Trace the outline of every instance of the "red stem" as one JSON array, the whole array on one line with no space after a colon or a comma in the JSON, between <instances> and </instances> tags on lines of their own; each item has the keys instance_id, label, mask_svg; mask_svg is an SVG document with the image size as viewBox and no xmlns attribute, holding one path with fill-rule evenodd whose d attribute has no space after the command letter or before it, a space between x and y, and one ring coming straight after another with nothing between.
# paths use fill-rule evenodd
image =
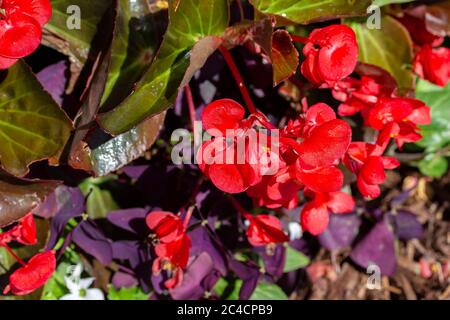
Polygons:
<instances>
[{"instance_id":1,"label":"red stem","mask_svg":"<svg viewBox=\"0 0 450 320\"><path fill-rule=\"evenodd\" d=\"M257 111L255 106L246 87L239 71L231 55L228 50L224 47L220 45L219 49L231 71L236 82L242 95L250 113L256 113Z\"/></svg>"},{"instance_id":2,"label":"red stem","mask_svg":"<svg viewBox=\"0 0 450 320\"><path fill-rule=\"evenodd\" d=\"M196 146L199 139L198 135L195 129L196 116L195 109L195 104L193 98L192 92L189 85L190 84L186 85L184 89L188 106L192 130L194 138L194 145Z\"/></svg>"},{"instance_id":3,"label":"red stem","mask_svg":"<svg viewBox=\"0 0 450 320\"><path fill-rule=\"evenodd\" d=\"M234 197L230 197L231 202L236 209L247 219L250 220L252 216L246 209L242 207L242 206Z\"/></svg>"},{"instance_id":4,"label":"red stem","mask_svg":"<svg viewBox=\"0 0 450 320\"><path fill-rule=\"evenodd\" d=\"M3 244L3 246L17 261L23 266L25 266L26 265L24 261L17 256L13 251L7 244Z\"/></svg>"},{"instance_id":5,"label":"red stem","mask_svg":"<svg viewBox=\"0 0 450 320\"><path fill-rule=\"evenodd\" d=\"M303 37L295 35L292 35L291 33L291 37L293 41L298 43L305 44L308 42L308 37Z\"/></svg>"},{"instance_id":6,"label":"red stem","mask_svg":"<svg viewBox=\"0 0 450 320\"><path fill-rule=\"evenodd\" d=\"M189 224L189 222L191 218L195 207L194 206L190 206L188 210L184 219L183 226L185 230Z\"/></svg>"}]
</instances>

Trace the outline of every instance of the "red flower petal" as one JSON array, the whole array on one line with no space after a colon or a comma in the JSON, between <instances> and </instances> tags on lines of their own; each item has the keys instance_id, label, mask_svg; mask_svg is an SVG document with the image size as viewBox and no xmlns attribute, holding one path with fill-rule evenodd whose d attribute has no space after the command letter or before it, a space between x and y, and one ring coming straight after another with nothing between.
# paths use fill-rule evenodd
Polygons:
<instances>
[{"instance_id":1,"label":"red flower petal","mask_svg":"<svg viewBox=\"0 0 450 320\"><path fill-rule=\"evenodd\" d=\"M191 240L187 234L184 234L173 241L166 243L162 243L155 246L155 252L157 256L162 258L162 260L167 259L173 267L186 268L188 261L190 252L191 244Z\"/></svg>"},{"instance_id":2,"label":"red flower petal","mask_svg":"<svg viewBox=\"0 0 450 320\"><path fill-rule=\"evenodd\" d=\"M14 59L6 58L0 56L0 70L7 69L13 65L18 61L18 59Z\"/></svg>"},{"instance_id":3,"label":"red flower petal","mask_svg":"<svg viewBox=\"0 0 450 320\"><path fill-rule=\"evenodd\" d=\"M386 175L384 171L384 167L383 162L381 157L373 156L369 156L366 160L362 168L361 169L360 173L363 179L369 184L380 184L384 182L386 178Z\"/></svg>"},{"instance_id":4,"label":"red flower petal","mask_svg":"<svg viewBox=\"0 0 450 320\"><path fill-rule=\"evenodd\" d=\"M222 99L213 102L207 106L204 110L202 114L202 122L204 127L211 135L216 136L220 135L218 131L223 135L225 135L227 129L236 129L239 127L239 123L244 117L245 113L245 109L239 104L233 100L229 99Z\"/></svg>"},{"instance_id":5,"label":"red flower petal","mask_svg":"<svg viewBox=\"0 0 450 320\"><path fill-rule=\"evenodd\" d=\"M273 216L269 215L259 215L254 217L246 214L246 218L251 222L246 232L249 242L254 246L261 246L266 245L272 243L280 243L288 241L287 235L283 232L281 227L281 223L279 219Z\"/></svg>"},{"instance_id":6,"label":"red flower petal","mask_svg":"<svg viewBox=\"0 0 450 320\"><path fill-rule=\"evenodd\" d=\"M336 119L336 115L334 111L331 107L324 103L317 103L309 108L307 111L306 116L307 123L310 125L319 125L332 120Z\"/></svg>"},{"instance_id":7,"label":"red flower petal","mask_svg":"<svg viewBox=\"0 0 450 320\"><path fill-rule=\"evenodd\" d=\"M250 165L246 164L214 164L209 167L208 173L211 180L216 187L225 192L234 194L243 192L253 185L260 181L261 177L258 173L256 169Z\"/></svg>"},{"instance_id":8,"label":"red flower petal","mask_svg":"<svg viewBox=\"0 0 450 320\"><path fill-rule=\"evenodd\" d=\"M344 178L343 174L339 169L334 166L329 166L306 171L299 168L297 170L297 179L308 188L316 192L334 192L339 191L342 187Z\"/></svg>"},{"instance_id":9,"label":"red flower petal","mask_svg":"<svg viewBox=\"0 0 450 320\"><path fill-rule=\"evenodd\" d=\"M170 212L160 211L156 211L148 214L146 218L146 222L148 227L153 231L161 242L165 243L170 242L174 240L184 233L184 229L182 220L176 215Z\"/></svg>"},{"instance_id":10,"label":"red flower petal","mask_svg":"<svg viewBox=\"0 0 450 320\"><path fill-rule=\"evenodd\" d=\"M377 185L373 185L367 184L361 176L358 176L357 182L357 186L362 195L367 198L374 199L378 197L381 193L381 188Z\"/></svg>"},{"instance_id":11,"label":"red flower petal","mask_svg":"<svg viewBox=\"0 0 450 320\"><path fill-rule=\"evenodd\" d=\"M15 226L12 232L14 240L26 245L33 245L37 243L36 232L36 227L33 215L30 213L20 220L18 225Z\"/></svg>"},{"instance_id":12,"label":"red flower petal","mask_svg":"<svg viewBox=\"0 0 450 320\"><path fill-rule=\"evenodd\" d=\"M352 132L350 126L343 120L336 119L327 122L315 128L307 138L300 144L300 148L298 149L300 164L305 168L311 168L328 166L333 164L344 155L351 141Z\"/></svg>"},{"instance_id":13,"label":"red flower petal","mask_svg":"<svg viewBox=\"0 0 450 320\"><path fill-rule=\"evenodd\" d=\"M372 127L377 130L382 130L385 125L391 122L401 122L405 120L413 111L417 100L413 99L405 98L391 98L389 99L381 99L377 104L371 111L369 117L369 122Z\"/></svg>"},{"instance_id":14,"label":"red flower petal","mask_svg":"<svg viewBox=\"0 0 450 320\"><path fill-rule=\"evenodd\" d=\"M29 261L24 267L20 268L10 275L10 283L5 289L3 293L6 294L10 291L16 295L27 295L45 284L54 272L56 267L56 260L54 251L48 251L46 252L37 254L29 260Z\"/></svg>"},{"instance_id":15,"label":"red flower petal","mask_svg":"<svg viewBox=\"0 0 450 320\"><path fill-rule=\"evenodd\" d=\"M35 19L40 25L40 26L44 26L50 19L52 15L52 9L51 5L50 0L4 0L4 8L8 13L18 11L24 14L26 14Z\"/></svg>"},{"instance_id":16,"label":"red flower petal","mask_svg":"<svg viewBox=\"0 0 450 320\"><path fill-rule=\"evenodd\" d=\"M328 208L329 208L331 212L340 214L341 213L346 213L351 212L353 211L355 206L355 202L352 196L351 195L344 192L333 192L328 194L327 195L327 202L326 204Z\"/></svg>"},{"instance_id":17,"label":"red flower petal","mask_svg":"<svg viewBox=\"0 0 450 320\"><path fill-rule=\"evenodd\" d=\"M329 214L326 205L319 205L314 201L313 201L306 204L303 209L301 215L301 225L303 230L307 231L313 235L318 235L325 231L328 225L329 221Z\"/></svg>"},{"instance_id":18,"label":"red flower petal","mask_svg":"<svg viewBox=\"0 0 450 320\"><path fill-rule=\"evenodd\" d=\"M20 58L28 55L37 49L40 43L42 34L40 26L35 19L25 14L18 12L8 15L8 20L0 20L0 56L8 58Z\"/></svg>"}]
</instances>

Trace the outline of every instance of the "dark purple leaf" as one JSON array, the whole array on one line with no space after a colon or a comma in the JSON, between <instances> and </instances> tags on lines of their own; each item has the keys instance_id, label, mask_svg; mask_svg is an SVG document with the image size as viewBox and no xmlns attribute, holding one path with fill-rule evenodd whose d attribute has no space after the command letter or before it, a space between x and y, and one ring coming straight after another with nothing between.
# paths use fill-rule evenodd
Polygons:
<instances>
[{"instance_id":1,"label":"dark purple leaf","mask_svg":"<svg viewBox=\"0 0 450 320\"><path fill-rule=\"evenodd\" d=\"M322 246L329 250L334 250L344 248L350 246L358 234L361 223L361 219L355 214L330 214L330 221L327 229L323 233L318 236L318 240Z\"/></svg>"},{"instance_id":2,"label":"dark purple leaf","mask_svg":"<svg viewBox=\"0 0 450 320\"><path fill-rule=\"evenodd\" d=\"M188 267L184 275L183 280L180 286L170 291L171 296L176 300L195 300L200 298L204 296L205 289L202 285L202 281L211 273L213 272L215 262L210 255L204 252L199 255L195 257Z\"/></svg>"},{"instance_id":3,"label":"dark purple leaf","mask_svg":"<svg viewBox=\"0 0 450 320\"><path fill-rule=\"evenodd\" d=\"M107 216L107 220L116 226L122 229L126 230L144 238L149 232L148 228L145 222L145 218L148 212L148 209L138 208L131 209L119 210L110 212Z\"/></svg>"},{"instance_id":4,"label":"dark purple leaf","mask_svg":"<svg viewBox=\"0 0 450 320\"><path fill-rule=\"evenodd\" d=\"M124 288L128 288L136 286L138 283L137 279L132 275L124 272L118 271L113 276L111 281L113 285L116 289Z\"/></svg>"},{"instance_id":5,"label":"dark purple leaf","mask_svg":"<svg viewBox=\"0 0 450 320\"><path fill-rule=\"evenodd\" d=\"M137 179L150 167L147 165L136 165L134 166L130 165L132 166L127 166L122 169L123 171L129 178L133 179Z\"/></svg>"},{"instance_id":6,"label":"dark purple leaf","mask_svg":"<svg viewBox=\"0 0 450 320\"><path fill-rule=\"evenodd\" d=\"M240 290L239 297L240 300L248 300L255 289L258 283L261 274L260 271L259 266L251 262L240 262L236 260L230 260L230 266L231 270L243 281L243 283Z\"/></svg>"},{"instance_id":7,"label":"dark purple leaf","mask_svg":"<svg viewBox=\"0 0 450 320\"><path fill-rule=\"evenodd\" d=\"M260 247L256 249L263 261L266 273L274 277L281 277L283 273L283 270L286 259L286 248L282 245L277 245L273 251L268 253L266 247Z\"/></svg>"},{"instance_id":8,"label":"dark purple leaf","mask_svg":"<svg viewBox=\"0 0 450 320\"><path fill-rule=\"evenodd\" d=\"M37 78L44 88L60 106L62 105L64 93L66 86L68 78L68 61L63 60L55 64L50 65L42 70L36 74Z\"/></svg>"},{"instance_id":9,"label":"dark purple leaf","mask_svg":"<svg viewBox=\"0 0 450 320\"><path fill-rule=\"evenodd\" d=\"M396 256L395 252L393 231L386 221L382 220L375 225L370 231L361 241L357 243L350 256L352 260L363 268L367 268L369 265L374 264L380 268L382 274L389 276L392 276L396 270Z\"/></svg>"},{"instance_id":10,"label":"dark purple leaf","mask_svg":"<svg viewBox=\"0 0 450 320\"><path fill-rule=\"evenodd\" d=\"M405 241L416 238L421 238L423 234L423 228L418 220L416 215L410 212L403 210L397 210L395 213L393 212L390 214L392 218L395 232L395 235L401 240Z\"/></svg>"},{"instance_id":11,"label":"dark purple leaf","mask_svg":"<svg viewBox=\"0 0 450 320\"><path fill-rule=\"evenodd\" d=\"M113 252L111 243L105 236L102 231L98 227L95 222L89 220L85 220L80 223L72 232L73 240L77 245L87 253L91 255L104 265L110 264L113 258Z\"/></svg>"},{"instance_id":12,"label":"dark purple leaf","mask_svg":"<svg viewBox=\"0 0 450 320\"><path fill-rule=\"evenodd\" d=\"M46 218L52 218L50 233L50 237L47 243L46 249L49 250L53 248L62 234L67 223L70 219L81 216L85 209L85 199L82 193L78 187L74 188L64 186L60 186L55 191L47 200L34 210L34 214Z\"/></svg>"}]
</instances>

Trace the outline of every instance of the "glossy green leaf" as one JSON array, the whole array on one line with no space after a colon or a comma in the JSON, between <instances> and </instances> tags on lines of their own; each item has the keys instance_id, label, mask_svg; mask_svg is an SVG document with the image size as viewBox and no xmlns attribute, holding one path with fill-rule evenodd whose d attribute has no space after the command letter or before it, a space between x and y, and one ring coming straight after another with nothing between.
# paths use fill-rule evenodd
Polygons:
<instances>
[{"instance_id":1,"label":"glossy green leaf","mask_svg":"<svg viewBox=\"0 0 450 320\"><path fill-rule=\"evenodd\" d=\"M164 122L165 117L165 113L161 113L151 118L147 119L136 127L126 132L115 137L91 151L90 155L92 168L97 176L102 176L115 171L126 165L132 161L138 158L150 148L156 140Z\"/></svg>"},{"instance_id":2,"label":"glossy green leaf","mask_svg":"<svg viewBox=\"0 0 450 320\"><path fill-rule=\"evenodd\" d=\"M450 84L443 88L432 84L424 80L419 80L416 89L416 97L427 104L431 109L432 124L427 126L422 126L422 131L423 139L416 144L426 149L427 152L434 152L444 147L450 143Z\"/></svg>"},{"instance_id":3,"label":"glossy green leaf","mask_svg":"<svg viewBox=\"0 0 450 320\"><path fill-rule=\"evenodd\" d=\"M214 37L222 34L228 25L229 9L227 0L183 0L176 11L172 5L169 11L169 25L162 44L155 59L150 68L136 87L135 91L116 108L106 113L99 115L98 119L101 126L114 135L130 130L145 119L161 112L170 107L176 97L179 87L187 83L196 70L200 68L206 60L216 49L222 40Z\"/></svg>"},{"instance_id":4,"label":"glossy green leaf","mask_svg":"<svg viewBox=\"0 0 450 320\"><path fill-rule=\"evenodd\" d=\"M265 14L275 15L293 22L296 23L305 24L314 21L321 21L339 18L340 17L346 17L366 15L367 9L371 4L372 0L302 0L250 0L257 10Z\"/></svg>"},{"instance_id":5,"label":"glossy green leaf","mask_svg":"<svg viewBox=\"0 0 450 320\"><path fill-rule=\"evenodd\" d=\"M285 264L283 270L283 272L290 272L305 267L310 263L310 259L305 255L289 246L288 246L286 250L286 259Z\"/></svg>"},{"instance_id":6,"label":"glossy green leaf","mask_svg":"<svg viewBox=\"0 0 450 320\"><path fill-rule=\"evenodd\" d=\"M218 296L222 299L229 300L239 300L239 294L243 281L240 279L234 279L230 281L224 278L220 278L214 287L214 290Z\"/></svg>"},{"instance_id":7,"label":"glossy green leaf","mask_svg":"<svg viewBox=\"0 0 450 320\"><path fill-rule=\"evenodd\" d=\"M438 178L443 176L448 170L449 166L448 160L446 158L439 156L431 154L430 153L427 157L419 162L419 168L422 174L423 174L430 177L434 177Z\"/></svg>"},{"instance_id":8,"label":"glossy green leaf","mask_svg":"<svg viewBox=\"0 0 450 320\"><path fill-rule=\"evenodd\" d=\"M50 21L45 27L46 35L44 32L44 43L51 46L65 54L70 56L82 63L84 63L88 57L92 41L97 32L97 26L101 20L103 15L111 4L113 0L103 0L99 1L87 0L51 0L53 11L52 17ZM78 12L80 20L79 30L77 27L76 21Z\"/></svg>"},{"instance_id":9,"label":"glossy green leaf","mask_svg":"<svg viewBox=\"0 0 450 320\"><path fill-rule=\"evenodd\" d=\"M103 97L101 109L105 111L114 107L127 97L132 90L134 85L141 77L144 72L149 66L162 40L162 36L165 30L164 16L161 12L157 14L151 14L149 8L147 0L120 0L115 29L115 33L112 44L111 63Z\"/></svg>"},{"instance_id":10,"label":"glossy green leaf","mask_svg":"<svg viewBox=\"0 0 450 320\"><path fill-rule=\"evenodd\" d=\"M281 288L275 284L262 282L258 284L250 298L250 300L288 300L287 296Z\"/></svg>"},{"instance_id":11,"label":"glossy green leaf","mask_svg":"<svg viewBox=\"0 0 450 320\"><path fill-rule=\"evenodd\" d=\"M413 58L412 41L408 31L398 21L391 17L387 16L382 18L381 23L381 29L369 29L365 21L348 21L348 25L355 31L359 48L359 61L381 67L390 73L396 80L399 86L402 91L412 89L415 77L409 67L412 63Z\"/></svg>"},{"instance_id":12,"label":"glossy green leaf","mask_svg":"<svg viewBox=\"0 0 450 320\"><path fill-rule=\"evenodd\" d=\"M25 175L28 171L28 165L36 161L52 158L57 158L69 137L72 126L71 122L53 99L42 87L27 65L22 60L8 70L0 73L0 158L1 166L7 171L18 176Z\"/></svg>"}]
</instances>

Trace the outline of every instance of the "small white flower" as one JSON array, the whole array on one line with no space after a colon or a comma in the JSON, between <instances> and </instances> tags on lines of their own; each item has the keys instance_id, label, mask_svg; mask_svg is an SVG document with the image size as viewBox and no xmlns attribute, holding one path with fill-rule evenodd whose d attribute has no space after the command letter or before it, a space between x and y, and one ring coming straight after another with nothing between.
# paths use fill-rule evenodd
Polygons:
<instances>
[{"instance_id":1,"label":"small white flower","mask_svg":"<svg viewBox=\"0 0 450 320\"><path fill-rule=\"evenodd\" d=\"M104 300L105 298L103 292L99 289L95 288L89 289L93 282L94 282L95 278L80 279L83 269L81 264L76 264L78 265L70 267L68 271L69 275L64 277L66 285L70 292L70 293L65 295L60 298L60 300Z\"/></svg>"}]
</instances>

